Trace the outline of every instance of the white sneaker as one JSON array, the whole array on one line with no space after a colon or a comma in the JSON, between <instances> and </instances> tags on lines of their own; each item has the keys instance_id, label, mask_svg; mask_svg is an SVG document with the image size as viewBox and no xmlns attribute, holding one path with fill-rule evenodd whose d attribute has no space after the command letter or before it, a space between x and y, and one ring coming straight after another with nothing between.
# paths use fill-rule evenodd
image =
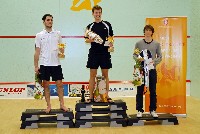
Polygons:
<instances>
[{"instance_id":1,"label":"white sneaker","mask_svg":"<svg viewBox=\"0 0 200 134\"><path fill-rule=\"evenodd\" d=\"M138 111L137 116L138 117L142 117L142 112Z\"/></svg>"},{"instance_id":2,"label":"white sneaker","mask_svg":"<svg viewBox=\"0 0 200 134\"><path fill-rule=\"evenodd\" d=\"M153 110L154 111L150 111L151 116L154 117L158 117L157 113Z\"/></svg>"}]
</instances>

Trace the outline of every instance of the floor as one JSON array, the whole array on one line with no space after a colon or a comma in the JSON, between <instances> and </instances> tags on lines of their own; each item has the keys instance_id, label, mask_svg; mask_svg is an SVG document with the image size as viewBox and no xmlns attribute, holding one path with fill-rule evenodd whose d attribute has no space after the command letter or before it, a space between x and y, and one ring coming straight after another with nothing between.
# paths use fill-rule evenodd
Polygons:
<instances>
[{"instance_id":1,"label":"floor","mask_svg":"<svg viewBox=\"0 0 200 134\"><path fill-rule=\"evenodd\" d=\"M106 126L105 125L100 127L96 125L92 128L56 128L55 125L43 126L43 128L35 129L20 129L20 125L21 123L20 119L22 112L26 109L41 109L46 107L45 100L23 99L0 99L0 117L1 121L0 130L0 134L33 134L31 133L43 134L45 133L52 134L68 133L73 134L88 134L93 133L97 134L101 133L116 134L130 134L128 133L141 134L143 133L150 134L196 134L200 133L200 100L192 97L187 97L187 118L178 117L179 125L160 125L154 122L145 124L145 126L137 126L119 127L115 128ZM126 114L132 114L136 113L135 106L135 98L129 97L124 98L113 98L116 99L122 99L126 102L128 109ZM79 98L65 98L66 106L75 109L76 100L79 100ZM53 109L59 108L59 102L57 98L51 100Z\"/></svg>"}]
</instances>

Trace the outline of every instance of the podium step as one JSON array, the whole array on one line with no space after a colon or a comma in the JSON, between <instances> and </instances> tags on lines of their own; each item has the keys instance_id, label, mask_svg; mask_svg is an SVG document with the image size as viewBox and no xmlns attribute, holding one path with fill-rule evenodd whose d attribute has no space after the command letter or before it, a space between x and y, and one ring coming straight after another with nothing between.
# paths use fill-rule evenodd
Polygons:
<instances>
[{"instance_id":1,"label":"podium step","mask_svg":"<svg viewBox=\"0 0 200 134\"><path fill-rule=\"evenodd\" d=\"M90 128L94 126L91 124L96 123L98 122L99 124L100 122L103 123L109 123L107 124L111 127L125 127L127 126L127 122L126 119L110 119L110 117L108 116L101 116L97 117L92 118L94 119L88 120L76 120L75 123L75 127L78 128Z\"/></svg>"},{"instance_id":2,"label":"podium step","mask_svg":"<svg viewBox=\"0 0 200 134\"><path fill-rule=\"evenodd\" d=\"M135 113L134 115L129 115L128 120L128 126L141 126L145 125L145 121L158 121L159 124L164 125L178 125L178 121L176 116L174 116L171 114L158 114L158 117L156 118L153 117L149 114L142 114L144 115L140 118L137 117Z\"/></svg>"},{"instance_id":3,"label":"podium step","mask_svg":"<svg viewBox=\"0 0 200 134\"><path fill-rule=\"evenodd\" d=\"M91 112L98 111L123 111L127 110L127 108L126 103L121 100L115 100L111 103L112 102L92 102L88 103L79 101L77 101L77 103L75 107L75 111L93 111ZM108 107L102 108L95 108L97 105L97 107L100 106L106 106Z\"/></svg>"},{"instance_id":4,"label":"podium step","mask_svg":"<svg viewBox=\"0 0 200 134\"><path fill-rule=\"evenodd\" d=\"M74 127L73 118L74 120L74 115L72 110L70 109L69 108L67 112L62 111L64 110L56 109L51 109L50 113L48 113L44 112L44 109L26 109L23 113L22 111L21 121L22 121L20 129L33 128L38 128L38 124L50 124L55 123L57 124L57 128L72 128Z\"/></svg>"},{"instance_id":5,"label":"podium step","mask_svg":"<svg viewBox=\"0 0 200 134\"><path fill-rule=\"evenodd\" d=\"M126 111L96 111L92 112L76 112L75 117L75 119L93 119L97 116L96 115L102 114L100 115L104 114L108 115L110 119L118 119L127 118L127 116Z\"/></svg>"},{"instance_id":6,"label":"podium step","mask_svg":"<svg viewBox=\"0 0 200 134\"><path fill-rule=\"evenodd\" d=\"M51 113L48 113L44 112L44 109L26 109L26 111L24 112L22 112L21 120L24 121L30 121L39 120L40 116L46 115L44 116L55 115L57 118L57 120L70 120L74 119L74 115L72 110L70 108L69 111L65 112L63 110L57 109L53 109L49 112Z\"/></svg>"},{"instance_id":7,"label":"podium step","mask_svg":"<svg viewBox=\"0 0 200 134\"><path fill-rule=\"evenodd\" d=\"M92 127L94 123L105 123L109 124L110 127L126 127L127 125L127 115L126 113L127 107L125 102L121 100L114 100L112 103L108 102L93 102L87 103L79 101L77 101L77 103L75 107L76 112L75 117L75 127L78 128L88 128Z\"/></svg>"},{"instance_id":8,"label":"podium step","mask_svg":"<svg viewBox=\"0 0 200 134\"><path fill-rule=\"evenodd\" d=\"M56 123L58 129L59 128L74 128L74 122L71 120L67 120L69 121L22 121L20 129L30 129L39 128L39 124L44 123L45 124L49 124L49 123L53 124L51 123Z\"/></svg>"}]
</instances>

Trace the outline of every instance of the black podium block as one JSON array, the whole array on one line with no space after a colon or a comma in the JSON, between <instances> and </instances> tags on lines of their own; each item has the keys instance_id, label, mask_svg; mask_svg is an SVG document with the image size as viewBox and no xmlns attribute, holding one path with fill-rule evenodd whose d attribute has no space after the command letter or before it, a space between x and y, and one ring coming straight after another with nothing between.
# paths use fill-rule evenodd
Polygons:
<instances>
[{"instance_id":1,"label":"black podium block","mask_svg":"<svg viewBox=\"0 0 200 134\"><path fill-rule=\"evenodd\" d=\"M108 116L97 116L95 117L91 120L78 120L76 119L75 123L75 127L78 128L90 128L92 127L92 123L103 122L109 123L109 126L112 127L126 127L127 125L127 120L125 119L110 119L110 117Z\"/></svg>"},{"instance_id":2,"label":"black podium block","mask_svg":"<svg viewBox=\"0 0 200 134\"><path fill-rule=\"evenodd\" d=\"M42 115L55 115L57 118L57 120L70 120L74 119L74 115L72 110L70 108L69 111L65 112L63 110L57 109L53 109L49 112L51 113L46 113L45 114L44 109L28 109L24 112L22 112L21 120L24 121L28 121L39 120L39 117Z\"/></svg>"},{"instance_id":3,"label":"black podium block","mask_svg":"<svg viewBox=\"0 0 200 134\"><path fill-rule=\"evenodd\" d=\"M45 114L44 109L28 109L24 112L22 112L21 120L22 122L20 129L33 128L38 128L38 123L56 123L58 128L70 128L74 127L73 118L74 120L74 115L72 110L70 109L69 108L67 112L62 111L64 110L56 109L51 109L50 113L46 113Z\"/></svg>"},{"instance_id":4,"label":"black podium block","mask_svg":"<svg viewBox=\"0 0 200 134\"><path fill-rule=\"evenodd\" d=\"M75 117L75 127L78 128L87 128L92 127L92 123L108 123L110 127L126 127L127 125L127 116L126 112L127 108L126 103L121 100L115 100L111 103L107 102L93 102L87 103L79 101L78 100L75 108L76 112Z\"/></svg>"},{"instance_id":5,"label":"black podium block","mask_svg":"<svg viewBox=\"0 0 200 134\"><path fill-rule=\"evenodd\" d=\"M39 128L38 124L42 124L41 123L43 124L56 123L58 129L59 128L74 128L74 122L72 120L64 121L49 121L41 119L40 121L22 121L20 129L30 129Z\"/></svg>"},{"instance_id":6,"label":"black podium block","mask_svg":"<svg viewBox=\"0 0 200 134\"><path fill-rule=\"evenodd\" d=\"M145 121L158 121L159 124L164 125L178 125L178 121L176 116L174 116L171 114L158 114L158 117L157 118L153 117L149 114L142 114L144 115L140 118L137 117L136 114L132 114L134 115L129 115L127 122L128 126L143 126L145 123Z\"/></svg>"},{"instance_id":7,"label":"black podium block","mask_svg":"<svg viewBox=\"0 0 200 134\"><path fill-rule=\"evenodd\" d=\"M97 116L95 115L101 114L108 115L110 119L123 119L127 118L127 116L126 111L111 111L107 110L109 111L99 111L85 112L81 111L83 112L76 112L75 117L75 119L93 119Z\"/></svg>"},{"instance_id":8,"label":"black podium block","mask_svg":"<svg viewBox=\"0 0 200 134\"><path fill-rule=\"evenodd\" d=\"M108 102L93 102L87 103L79 101L77 103L75 109L77 111L109 111L107 110L112 111L120 111L127 110L127 108L126 103L121 100L114 100L112 103ZM109 106L106 108L92 108L95 106Z\"/></svg>"}]
</instances>

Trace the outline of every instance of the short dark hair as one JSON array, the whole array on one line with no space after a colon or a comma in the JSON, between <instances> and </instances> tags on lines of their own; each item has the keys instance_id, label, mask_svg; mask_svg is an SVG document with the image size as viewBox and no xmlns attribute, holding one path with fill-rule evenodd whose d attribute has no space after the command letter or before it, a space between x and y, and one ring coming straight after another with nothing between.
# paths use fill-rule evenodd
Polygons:
<instances>
[{"instance_id":1,"label":"short dark hair","mask_svg":"<svg viewBox=\"0 0 200 134\"><path fill-rule=\"evenodd\" d=\"M93 6L92 11L93 14L94 12L94 10L101 10L102 13L102 7L98 5L94 5L96 6Z\"/></svg>"},{"instance_id":2,"label":"short dark hair","mask_svg":"<svg viewBox=\"0 0 200 134\"><path fill-rule=\"evenodd\" d=\"M44 22L47 16L48 16L53 18L54 17L50 14L45 14L42 18L42 19Z\"/></svg>"},{"instance_id":3,"label":"short dark hair","mask_svg":"<svg viewBox=\"0 0 200 134\"><path fill-rule=\"evenodd\" d=\"M153 33L154 33L154 29L153 26L149 25L146 25L143 30L144 34L146 29L147 31L149 28L152 32Z\"/></svg>"}]
</instances>

